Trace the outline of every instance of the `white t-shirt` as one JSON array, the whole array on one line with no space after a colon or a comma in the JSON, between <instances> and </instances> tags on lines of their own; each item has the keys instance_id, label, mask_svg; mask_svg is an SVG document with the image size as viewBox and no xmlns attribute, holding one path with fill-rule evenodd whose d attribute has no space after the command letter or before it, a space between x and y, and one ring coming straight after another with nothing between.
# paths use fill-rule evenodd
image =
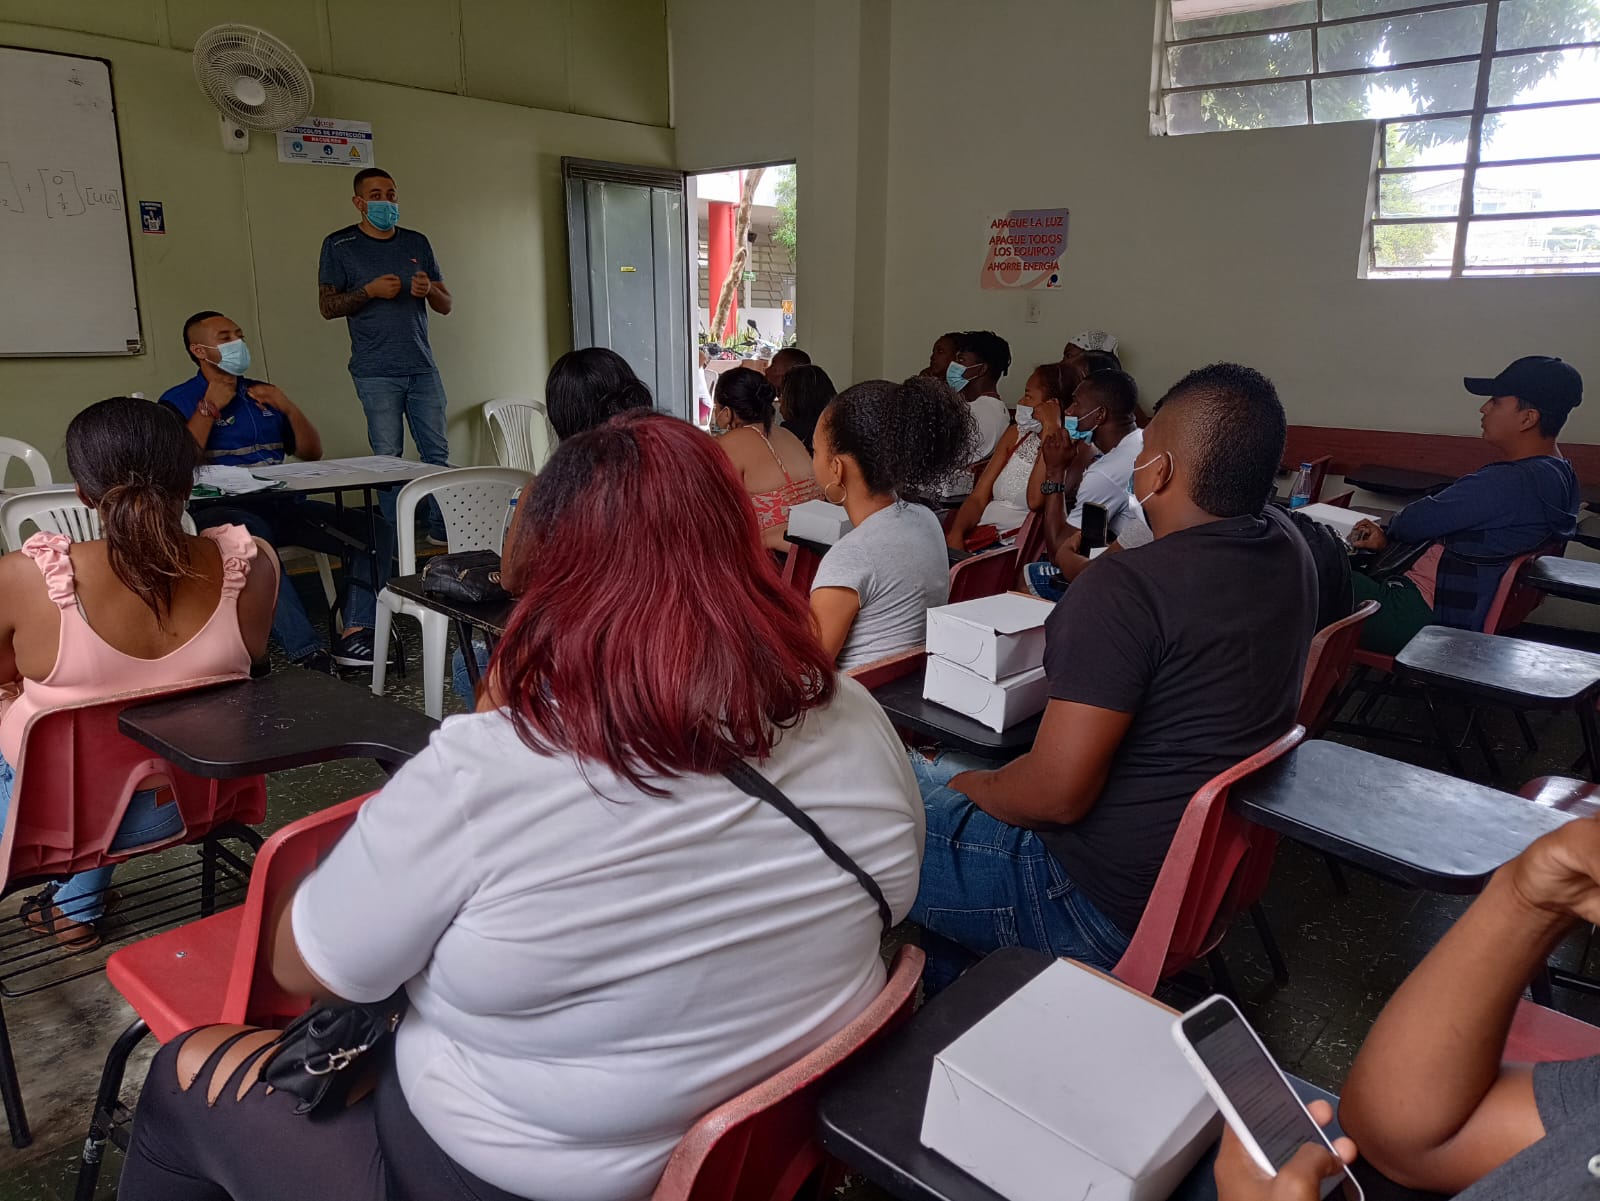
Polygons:
<instances>
[{"instance_id":1,"label":"white t-shirt","mask_svg":"<svg viewBox=\"0 0 1600 1201\"><path fill-rule=\"evenodd\" d=\"M1143 430L1135 429L1110 451L1102 455L1085 470L1078 492L1076 504L1068 520L1076 528L1082 529L1084 503L1092 503L1103 506L1107 512L1108 540L1114 540L1122 522L1123 515L1133 501L1128 491L1128 484L1135 465L1143 456Z\"/></svg>"},{"instance_id":2,"label":"white t-shirt","mask_svg":"<svg viewBox=\"0 0 1600 1201\"><path fill-rule=\"evenodd\" d=\"M468 1171L519 1196L577 1201L647 1199L675 1145L697 1117L825 1042L870 1003L885 983L878 911L862 886L781 813L716 776L663 781L668 797L646 796L601 765L530 751L503 712L449 717L422 752L362 808L356 823L297 892L292 911L293 935L311 971L342 998L373 1002L404 984L411 1003L395 1042L400 1083L417 1119L443 1150ZM840 676L835 700L786 732L761 770L876 880L899 921L917 893L925 813L902 746L881 708L857 682Z\"/></svg>"},{"instance_id":3,"label":"white t-shirt","mask_svg":"<svg viewBox=\"0 0 1600 1201\"><path fill-rule=\"evenodd\" d=\"M950 569L948 549L938 517L921 505L899 501L872 514L833 545L816 568L812 589L835 587L856 591L860 608L838 657L838 667L843 672L922 645L926 640L926 610L948 602Z\"/></svg>"},{"instance_id":4,"label":"white t-shirt","mask_svg":"<svg viewBox=\"0 0 1600 1201\"><path fill-rule=\"evenodd\" d=\"M973 457L973 461L984 459L991 454L1011 422L1011 413L998 395L989 394L977 398L970 402L970 409L977 426L978 436L978 445Z\"/></svg>"}]
</instances>

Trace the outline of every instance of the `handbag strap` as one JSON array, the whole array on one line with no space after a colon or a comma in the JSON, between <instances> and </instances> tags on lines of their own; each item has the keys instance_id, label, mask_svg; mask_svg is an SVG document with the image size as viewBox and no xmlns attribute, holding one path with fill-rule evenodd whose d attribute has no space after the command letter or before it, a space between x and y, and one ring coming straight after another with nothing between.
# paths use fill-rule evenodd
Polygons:
<instances>
[{"instance_id":1,"label":"handbag strap","mask_svg":"<svg viewBox=\"0 0 1600 1201\"><path fill-rule=\"evenodd\" d=\"M830 860L853 876L876 904L884 930L889 930L893 926L892 912L878 884L851 856L834 842L811 817L798 807L775 785L742 759L723 769L724 776L746 794L769 803L811 837Z\"/></svg>"}]
</instances>

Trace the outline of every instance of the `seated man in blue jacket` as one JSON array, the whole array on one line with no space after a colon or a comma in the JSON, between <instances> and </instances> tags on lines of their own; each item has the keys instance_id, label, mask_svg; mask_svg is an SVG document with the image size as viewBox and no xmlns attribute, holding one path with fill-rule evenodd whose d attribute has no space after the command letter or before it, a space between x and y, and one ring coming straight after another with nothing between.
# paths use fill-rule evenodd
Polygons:
<instances>
[{"instance_id":1,"label":"seated man in blue jacket","mask_svg":"<svg viewBox=\"0 0 1600 1201\"><path fill-rule=\"evenodd\" d=\"M296 494L256 493L194 508L197 525L238 524L276 546L295 546L338 556L348 566L343 631L328 653L292 582L280 568L279 596L272 633L291 663L325 672L333 666L372 667L376 593L387 581L393 540L392 525L377 521L377 580L364 548L372 523L364 511L346 510ZM322 458L321 438L311 421L277 386L247 377L251 357L239 326L223 314L204 310L187 319L183 331L185 350L198 367L194 377L169 389L159 398L184 420L208 464L248 467L281 463L289 453L308 461Z\"/></svg>"},{"instance_id":2,"label":"seated man in blue jacket","mask_svg":"<svg viewBox=\"0 0 1600 1201\"><path fill-rule=\"evenodd\" d=\"M1483 437L1506 457L1411 505L1391 519L1387 532L1364 520L1350 533L1352 547L1382 551L1392 543L1428 546L1404 574L1379 581L1357 572L1353 577L1356 604L1376 598L1383 607L1364 627L1360 645L1378 653L1397 654L1422 627L1432 624L1481 630L1505 570L1513 558L1571 538L1581 502L1577 477L1555 442L1572 409L1582 402L1582 378L1577 370L1559 358L1531 356L1518 359L1495 378L1465 378L1467 392L1489 398L1480 408Z\"/></svg>"}]
</instances>

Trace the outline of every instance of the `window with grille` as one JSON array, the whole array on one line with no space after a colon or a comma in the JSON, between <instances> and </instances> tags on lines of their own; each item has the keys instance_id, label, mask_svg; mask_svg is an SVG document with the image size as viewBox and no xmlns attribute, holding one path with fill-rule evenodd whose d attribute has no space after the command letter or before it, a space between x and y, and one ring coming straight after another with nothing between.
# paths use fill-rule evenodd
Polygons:
<instances>
[{"instance_id":1,"label":"window with grille","mask_svg":"<svg viewBox=\"0 0 1600 1201\"><path fill-rule=\"evenodd\" d=\"M1368 224L1367 275L1375 277L1444 277L1600 273L1600 0L1294 0L1165 0L1153 108L1153 131L1175 135L1358 120L1378 121L1379 143Z\"/></svg>"}]
</instances>

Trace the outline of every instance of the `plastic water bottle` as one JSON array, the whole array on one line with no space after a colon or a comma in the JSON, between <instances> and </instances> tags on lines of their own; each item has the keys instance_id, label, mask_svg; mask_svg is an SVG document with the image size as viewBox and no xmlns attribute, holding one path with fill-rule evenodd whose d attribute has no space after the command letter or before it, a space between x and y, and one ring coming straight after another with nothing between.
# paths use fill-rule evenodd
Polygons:
<instances>
[{"instance_id":1,"label":"plastic water bottle","mask_svg":"<svg viewBox=\"0 0 1600 1201\"><path fill-rule=\"evenodd\" d=\"M1290 494L1290 509L1299 509L1310 503L1312 465L1308 462L1304 462L1300 466L1292 486Z\"/></svg>"}]
</instances>

